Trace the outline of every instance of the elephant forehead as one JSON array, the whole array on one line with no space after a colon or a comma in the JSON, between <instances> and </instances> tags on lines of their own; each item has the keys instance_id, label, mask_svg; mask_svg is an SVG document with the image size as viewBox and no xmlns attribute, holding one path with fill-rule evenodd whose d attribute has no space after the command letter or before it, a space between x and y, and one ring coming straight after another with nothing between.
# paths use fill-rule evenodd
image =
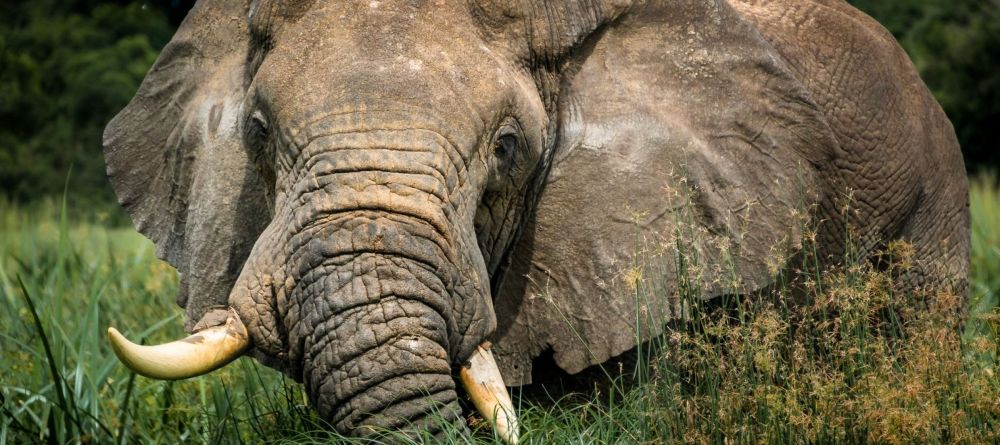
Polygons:
<instances>
[{"instance_id":1,"label":"elephant forehead","mask_svg":"<svg viewBox=\"0 0 1000 445\"><path fill-rule=\"evenodd\" d=\"M408 8L371 2L375 7L343 2L330 2L294 22L275 27L279 30L267 35L270 47L257 74L259 84L289 99L289 103L310 104L317 99L362 102L431 102L439 104L439 108L478 112L494 103L501 87L510 82L511 68L479 38L466 17L451 10L434 11L432 6ZM473 89L477 92L475 101L464 100Z\"/></svg>"}]
</instances>

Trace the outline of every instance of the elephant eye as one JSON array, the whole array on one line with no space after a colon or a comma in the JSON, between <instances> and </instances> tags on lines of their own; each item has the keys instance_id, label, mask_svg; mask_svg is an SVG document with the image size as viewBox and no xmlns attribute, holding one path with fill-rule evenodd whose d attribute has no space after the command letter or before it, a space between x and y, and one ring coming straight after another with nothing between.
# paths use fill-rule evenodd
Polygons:
<instances>
[{"instance_id":1,"label":"elephant eye","mask_svg":"<svg viewBox=\"0 0 1000 445\"><path fill-rule=\"evenodd\" d=\"M273 202L276 173L274 169L274 145L269 136L269 126L266 116L258 109L246 121L246 141L249 155L256 167L258 173L263 180L266 187L265 194L268 202Z\"/></svg>"},{"instance_id":2,"label":"elephant eye","mask_svg":"<svg viewBox=\"0 0 1000 445\"><path fill-rule=\"evenodd\" d=\"M268 125L266 119L261 111L258 110L253 113L248 120L247 131L247 135L248 141L253 148L257 149L266 141L268 134Z\"/></svg>"},{"instance_id":3,"label":"elephant eye","mask_svg":"<svg viewBox=\"0 0 1000 445\"><path fill-rule=\"evenodd\" d=\"M511 159L516 151L518 143L517 138L514 134L506 134L497 138L494 144L494 154L499 158L505 160Z\"/></svg>"}]
</instances>

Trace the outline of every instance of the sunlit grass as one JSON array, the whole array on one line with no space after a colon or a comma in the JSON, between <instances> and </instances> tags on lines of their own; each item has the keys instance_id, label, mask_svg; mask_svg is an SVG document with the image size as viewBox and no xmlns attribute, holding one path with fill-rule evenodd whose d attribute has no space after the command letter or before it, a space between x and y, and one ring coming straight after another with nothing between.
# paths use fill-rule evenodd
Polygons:
<instances>
[{"instance_id":1,"label":"sunlit grass","mask_svg":"<svg viewBox=\"0 0 1000 445\"><path fill-rule=\"evenodd\" d=\"M988 334L995 338L999 338L994 324L979 321L975 315L990 317L1000 302L1000 184L995 174L985 174L971 179L970 187L970 209L972 217L972 237L970 295L971 299L970 306L973 317L966 332L971 335L977 333Z\"/></svg>"},{"instance_id":2,"label":"sunlit grass","mask_svg":"<svg viewBox=\"0 0 1000 445\"><path fill-rule=\"evenodd\" d=\"M967 443L1000 441L1000 384L993 373L1000 317L996 310L1000 285L1000 192L993 176L974 179L972 191L973 239L970 315L963 336L958 333L953 315L961 300L949 294L922 295L928 308L894 317L897 288L890 277L861 264L821 276L822 285L810 287L808 303L790 308L775 298L754 298L730 308L706 305L688 295L677 296L689 303L691 318L671 323L667 333L645 349L641 383L616 381L595 391L546 402L515 397L522 419L522 443L819 443L842 442L907 443ZM113 324L132 338L154 343L182 336L183 313L172 301L176 291L176 272L155 258L153 245L130 229L104 228L99 217L90 221L62 218L58 203L26 211L0 202L0 421L0 444L33 442L70 443L187 443L330 442L373 443L339 438L308 408L301 386L245 358L211 375L180 382L161 382L134 376L118 363L105 340L105 329ZM484 428L471 438L452 433L451 443L498 443Z\"/></svg>"}]
</instances>

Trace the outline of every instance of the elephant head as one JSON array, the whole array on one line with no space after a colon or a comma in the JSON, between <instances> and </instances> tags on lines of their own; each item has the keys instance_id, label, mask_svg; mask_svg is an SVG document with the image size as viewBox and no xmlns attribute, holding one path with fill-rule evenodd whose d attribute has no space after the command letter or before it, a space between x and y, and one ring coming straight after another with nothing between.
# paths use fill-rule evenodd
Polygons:
<instances>
[{"instance_id":1,"label":"elephant head","mask_svg":"<svg viewBox=\"0 0 1000 445\"><path fill-rule=\"evenodd\" d=\"M571 373L625 351L660 331L659 323L644 323L649 313L671 314L670 302L636 301L624 276L636 264L636 242L662 244L683 239L705 264L727 264L703 271L699 291L707 299L732 290L751 291L772 283L774 249L798 240L797 226L788 222L817 198L817 167L832 141L814 104L764 39L723 1L625 2L382 1L351 2L200 0L146 77L134 100L107 126L104 151L112 184L140 231L155 241L159 254L182 273L178 303L185 308L192 337L176 344L141 349L112 334L125 363L153 376L176 379L212 369L245 352L303 382L316 410L340 431L362 435L373 427L441 430L448 422L463 427L454 374L462 374L482 410L507 407L499 375L510 385L530 383L532 358L549 349L560 367ZM658 272L669 295L675 273L669 265ZM492 395L475 396L482 381L494 387ZM682 224L707 237L689 237Z\"/></svg>"}]
</instances>

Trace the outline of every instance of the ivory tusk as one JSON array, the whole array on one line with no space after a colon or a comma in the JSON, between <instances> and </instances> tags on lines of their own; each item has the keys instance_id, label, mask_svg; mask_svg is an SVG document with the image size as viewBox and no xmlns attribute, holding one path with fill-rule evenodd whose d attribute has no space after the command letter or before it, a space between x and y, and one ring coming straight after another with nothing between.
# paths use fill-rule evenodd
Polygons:
<instances>
[{"instance_id":1,"label":"ivory tusk","mask_svg":"<svg viewBox=\"0 0 1000 445\"><path fill-rule=\"evenodd\" d=\"M498 436L508 444L516 445L518 440L518 421L513 405L495 360L489 349L491 345L487 342L477 348L469 360L468 364L460 369L459 376L462 383L477 410L490 422Z\"/></svg>"},{"instance_id":2,"label":"ivory tusk","mask_svg":"<svg viewBox=\"0 0 1000 445\"><path fill-rule=\"evenodd\" d=\"M113 327L109 327L108 334L113 350L124 365L137 373L151 378L167 380L179 380L204 374L219 368L239 357L250 345L248 334L241 321L232 315L224 325L207 328L181 340L154 346L143 346L132 343Z\"/></svg>"}]
</instances>

